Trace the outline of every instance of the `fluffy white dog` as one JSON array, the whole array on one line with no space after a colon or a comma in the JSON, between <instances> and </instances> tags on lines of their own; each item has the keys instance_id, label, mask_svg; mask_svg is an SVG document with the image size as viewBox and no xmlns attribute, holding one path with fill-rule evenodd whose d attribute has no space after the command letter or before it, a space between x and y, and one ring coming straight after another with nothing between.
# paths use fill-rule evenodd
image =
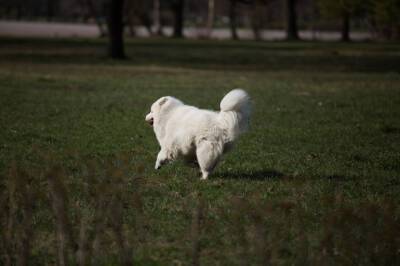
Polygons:
<instances>
[{"instance_id":1,"label":"fluffy white dog","mask_svg":"<svg viewBox=\"0 0 400 266\"><path fill-rule=\"evenodd\" d=\"M153 126L156 137L161 147L155 165L155 169L159 169L164 164L180 157L189 162L197 162L202 173L201 179L206 179L213 170L224 153L232 148L234 142L242 132L247 131L250 113L250 99L247 93L241 89L234 89L227 94L222 100L220 104L220 112L199 109L185 104L176 98L169 96L162 97L152 104L150 113L146 115L145 120Z\"/></svg>"}]
</instances>

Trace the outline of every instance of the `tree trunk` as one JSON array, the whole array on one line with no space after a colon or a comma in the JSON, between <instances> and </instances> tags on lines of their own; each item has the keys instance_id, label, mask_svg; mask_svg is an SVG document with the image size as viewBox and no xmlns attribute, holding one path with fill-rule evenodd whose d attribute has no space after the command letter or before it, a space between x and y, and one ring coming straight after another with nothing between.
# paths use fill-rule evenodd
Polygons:
<instances>
[{"instance_id":1,"label":"tree trunk","mask_svg":"<svg viewBox=\"0 0 400 266\"><path fill-rule=\"evenodd\" d=\"M311 4L311 8L312 16L311 25L312 41L316 41L317 34L316 19L318 17L317 13L318 15L317 3L314 2L316 1L312 1Z\"/></svg>"},{"instance_id":2,"label":"tree trunk","mask_svg":"<svg viewBox=\"0 0 400 266\"><path fill-rule=\"evenodd\" d=\"M154 0L153 3L153 21L154 33L159 36L161 36L163 35L161 21L161 9L160 0Z\"/></svg>"},{"instance_id":3,"label":"tree trunk","mask_svg":"<svg viewBox=\"0 0 400 266\"><path fill-rule=\"evenodd\" d=\"M230 24L231 36L233 40L238 40L239 38L237 33L237 29L236 12L236 8L237 0L230 0L229 16Z\"/></svg>"},{"instance_id":4,"label":"tree trunk","mask_svg":"<svg viewBox=\"0 0 400 266\"><path fill-rule=\"evenodd\" d=\"M350 16L349 12L345 11L342 16L342 23L341 36L341 40L344 42L349 42L350 40Z\"/></svg>"},{"instance_id":5,"label":"tree trunk","mask_svg":"<svg viewBox=\"0 0 400 266\"><path fill-rule=\"evenodd\" d=\"M46 13L46 20L49 22L51 22L54 16L54 0L47 0Z\"/></svg>"},{"instance_id":6,"label":"tree trunk","mask_svg":"<svg viewBox=\"0 0 400 266\"><path fill-rule=\"evenodd\" d=\"M183 31L184 11L184 0L175 0L174 4L173 5L175 19L174 22L174 28L173 37L178 38L182 38L183 36Z\"/></svg>"},{"instance_id":7,"label":"tree trunk","mask_svg":"<svg viewBox=\"0 0 400 266\"><path fill-rule=\"evenodd\" d=\"M261 8L260 3L258 0L254 0L253 3L252 12L252 16L251 21L254 37L254 39L258 41L262 39L261 34L261 28L262 24L261 19L261 14L259 14L263 11Z\"/></svg>"},{"instance_id":8,"label":"tree trunk","mask_svg":"<svg viewBox=\"0 0 400 266\"><path fill-rule=\"evenodd\" d=\"M210 38L212 32L214 19L215 1L216 0L208 0L208 10L207 17L206 34L207 38Z\"/></svg>"},{"instance_id":9,"label":"tree trunk","mask_svg":"<svg viewBox=\"0 0 400 266\"><path fill-rule=\"evenodd\" d=\"M286 26L287 40L297 40L299 39L298 32L297 20L296 5L297 0L286 0Z\"/></svg>"},{"instance_id":10,"label":"tree trunk","mask_svg":"<svg viewBox=\"0 0 400 266\"><path fill-rule=\"evenodd\" d=\"M109 42L108 49L108 53L111 58L118 59L124 59L125 57L123 39L123 28L124 30L123 21L123 12L124 0L109 0L108 20Z\"/></svg>"}]
</instances>

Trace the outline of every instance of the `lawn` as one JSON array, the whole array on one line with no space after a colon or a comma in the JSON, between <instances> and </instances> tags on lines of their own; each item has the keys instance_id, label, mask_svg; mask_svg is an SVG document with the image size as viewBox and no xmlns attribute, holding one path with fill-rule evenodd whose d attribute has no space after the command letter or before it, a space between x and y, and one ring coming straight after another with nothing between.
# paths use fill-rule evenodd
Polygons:
<instances>
[{"instance_id":1,"label":"lawn","mask_svg":"<svg viewBox=\"0 0 400 266\"><path fill-rule=\"evenodd\" d=\"M114 61L104 57L105 40L55 40L2 38L0 42L0 110L1 235L0 258L3 263L28 260L31 265L57 264L61 250L68 264L121 265L132 260L139 265L400 265L400 45L391 43L318 43L246 42L147 39L126 41L128 60ZM172 95L189 104L217 110L224 94L236 87L244 88L252 97L254 107L250 131L241 137L234 150L225 157L209 180L200 182L197 170L177 161L157 171L152 168L159 148L152 130L143 120L152 103L160 96Z\"/></svg>"}]
</instances>

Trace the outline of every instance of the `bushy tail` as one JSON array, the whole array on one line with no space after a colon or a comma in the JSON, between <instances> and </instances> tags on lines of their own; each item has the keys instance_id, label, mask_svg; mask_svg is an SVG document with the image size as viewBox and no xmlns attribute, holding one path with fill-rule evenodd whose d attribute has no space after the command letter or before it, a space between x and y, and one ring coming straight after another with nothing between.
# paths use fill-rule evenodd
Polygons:
<instances>
[{"instance_id":1,"label":"bushy tail","mask_svg":"<svg viewBox=\"0 0 400 266\"><path fill-rule=\"evenodd\" d=\"M240 89L234 89L227 94L221 101L220 106L221 112L235 112L235 121L230 121L231 127L235 127L238 126L241 133L247 130L249 122L251 107L250 98L248 94L244 90Z\"/></svg>"}]
</instances>

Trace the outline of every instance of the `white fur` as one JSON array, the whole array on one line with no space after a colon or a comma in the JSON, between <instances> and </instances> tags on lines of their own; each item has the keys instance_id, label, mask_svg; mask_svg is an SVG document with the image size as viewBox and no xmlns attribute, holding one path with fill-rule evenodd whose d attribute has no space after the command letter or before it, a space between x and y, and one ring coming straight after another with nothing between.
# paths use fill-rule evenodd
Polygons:
<instances>
[{"instance_id":1,"label":"white fur","mask_svg":"<svg viewBox=\"0 0 400 266\"><path fill-rule=\"evenodd\" d=\"M250 113L250 100L248 95L243 89L234 89L227 94L222 100L220 104L221 111L217 112L199 109L185 104L176 98L169 96L162 97L152 104L150 113L146 115L146 121L150 122L153 126L156 137L161 147L154 167L158 169L164 164L180 157L184 158L188 162L193 162L197 161L202 173L202 179L207 179L208 175L212 172L224 152L228 151L241 133L247 130Z\"/></svg>"}]
</instances>

